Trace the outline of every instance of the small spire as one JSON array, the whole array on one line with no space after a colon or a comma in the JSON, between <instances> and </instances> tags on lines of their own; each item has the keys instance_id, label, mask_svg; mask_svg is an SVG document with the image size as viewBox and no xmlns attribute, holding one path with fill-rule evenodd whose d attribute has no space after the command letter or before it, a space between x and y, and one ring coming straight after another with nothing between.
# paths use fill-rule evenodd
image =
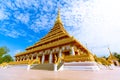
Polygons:
<instances>
[{"instance_id":1,"label":"small spire","mask_svg":"<svg viewBox=\"0 0 120 80\"><path fill-rule=\"evenodd\" d=\"M108 47L108 49L110 54L108 58L108 59L113 60L118 60L112 53Z\"/></svg>"},{"instance_id":2,"label":"small spire","mask_svg":"<svg viewBox=\"0 0 120 80\"><path fill-rule=\"evenodd\" d=\"M112 54L109 47L108 46L109 53Z\"/></svg>"},{"instance_id":3,"label":"small spire","mask_svg":"<svg viewBox=\"0 0 120 80\"><path fill-rule=\"evenodd\" d=\"M62 23L60 13L60 8L58 8L58 13L55 24L58 23Z\"/></svg>"},{"instance_id":4,"label":"small spire","mask_svg":"<svg viewBox=\"0 0 120 80\"><path fill-rule=\"evenodd\" d=\"M113 56L111 52L109 46L108 48L110 55L111 58Z\"/></svg>"}]
</instances>

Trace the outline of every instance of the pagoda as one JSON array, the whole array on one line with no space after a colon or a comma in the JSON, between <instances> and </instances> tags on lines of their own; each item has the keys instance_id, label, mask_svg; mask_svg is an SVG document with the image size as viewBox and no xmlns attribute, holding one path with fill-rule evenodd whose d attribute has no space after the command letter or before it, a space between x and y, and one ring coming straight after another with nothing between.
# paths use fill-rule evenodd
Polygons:
<instances>
[{"instance_id":1,"label":"pagoda","mask_svg":"<svg viewBox=\"0 0 120 80\"><path fill-rule=\"evenodd\" d=\"M58 62L59 59L64 62L69 62L67 63L72 62L94 62L94 58L91 52L85 47L77 40L66 31L63 25L60 15L60 10L58 10L58 14L55 22L53 28L49 31L47 35L46 35L33 45L27 48L26 49L24 52L17 53L15 56L15 61L19 63L19 62L31 60L32 62L32 60L36 60L36 59L40 61L40 64L49 64ZM61 59L59 58L64 57Z\"/></svg>"},{"instance_id":2,"label":"pagoda","mask_svg":"<svg viewBox=\"0 0 120 80\"><path fill-rule=\"evenodd\" d=\"M119 66L119 60L118 62L119 59L113 55L109 48L108 49L110 54L107 60L112 64L116 66Z\"/></svg>"}]
</instances>

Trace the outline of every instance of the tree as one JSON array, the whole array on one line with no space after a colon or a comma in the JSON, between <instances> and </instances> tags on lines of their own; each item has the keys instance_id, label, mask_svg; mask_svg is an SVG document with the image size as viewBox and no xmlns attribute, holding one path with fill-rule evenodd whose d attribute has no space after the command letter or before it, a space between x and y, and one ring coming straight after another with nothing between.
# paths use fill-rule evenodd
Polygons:
<instances>
[{"instance_id":1,"label":"tree","mask_svg":"<svg viewBox=\"0 0 120 80\"><path fill-rule=\"evenodd\" d=\"M113 55L117 58L118 58L119 63L120 61L120 54L119 54L116 52L113 53Z\"/></svg>"},{"instance_id":2,"label":"tree","mask_svg":"<svg viewBox=\"0 0 120 80\"><path fill-rule=\"evenodd\" d=\"M104 56L100 58L105 58L107 61L108 57Z\"/></svg>"},{"instance_id":3,"label":"tree","mask_svg":"<svg viewBox=\"0 0 120 80\"><path fill-rule=\"evenodd\" d=\"M13 58L8 54L9 50L7 47L0 47L0 64L4 62L8 62L13 61Z\"/></svg>"},{"instance_id":4,"label":"tree","mask_svg":"<svg viewBox=\"0 0 120 80\"><path fill-rule=\"evenodd\" d=\"M9 51L10 50L6 47L0 47L0 57L4 56L3 55L8 53Z\"/></svg>"}]
</instances>

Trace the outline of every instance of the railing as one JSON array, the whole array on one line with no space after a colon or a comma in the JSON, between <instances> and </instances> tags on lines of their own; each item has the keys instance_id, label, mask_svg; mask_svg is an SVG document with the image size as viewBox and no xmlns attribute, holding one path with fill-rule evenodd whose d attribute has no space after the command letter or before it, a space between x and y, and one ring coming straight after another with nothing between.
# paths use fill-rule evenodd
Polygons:
<instances>
[{"instance_id":1,"label":"railing","mask_svg":"<svg viewBox=\"0 0 120 80\"><path fill-rule=\"evenodd\" d=\"M5 62L1 64L0 63L0 67L5 67L9 64Z\"/></svg>"},{"instance_id":2,"label":"railing","mask_svg":"<svg viewBox=\"0 0 120 80\"><path fill-rule=\"evenodd\" d=\"M36 60L29 60L21 61L17 61L6 63L10 65L15 65L26 64L30 65L35 64L40 64L40 60L38 59L34 59Z\"/></svg>"},{"instance_id":3,"label":"railing","mask_svg":"<svg viewBox=\"0 0 120 80\"><path fill-rule=\"evenodd\" d=\"M73 56L65 56L64 59L65 62L69 62L76 61L76 62L81 61L94 61L91 59L92 58L86 55L75 55Z\"/></svg>"},{"instance_id":4,"label":"railing","mask_svg":"<svg viewBox=\"0 0 120 80\"><path fill-rule=\"evenodd\" d=\"M40 60L39 59L35 59L35 60L30 61L29 60L28 65L39 64L40 64Z\"/></svg>"},{"instance_id":5,"label":"railing","mask_svg":"<svg viewBox=\"0 0 120 80\"><path fill-rule=\"evenodd\" d=\"M24 64L28 64L29 60L24 60L26 61L17 61L7 63L10 65L15 65Z\"/></svg>"},{"instance_id":6,"label":"railing","mask_svg":"<svg viewBox=\"0 0 120 80\"><path fill-rule=\"evenodd\" d=\"M96 62L100 64L107 65L109 65L114 64L109 60L107 60L103 58L96 58Z\"/></svg>"}]
</instances>

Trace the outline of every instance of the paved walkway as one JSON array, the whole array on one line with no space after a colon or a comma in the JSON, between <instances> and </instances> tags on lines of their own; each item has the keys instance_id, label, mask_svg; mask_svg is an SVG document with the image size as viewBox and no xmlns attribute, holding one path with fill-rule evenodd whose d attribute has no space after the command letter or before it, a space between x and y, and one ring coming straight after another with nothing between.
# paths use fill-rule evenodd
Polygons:
<instances>
[{"instance_id":1,"label":"paved walkway","mask_svg":"<svg viewBox=\"0 0 120 80\"><path fill-rule=\"evenodd\" d=\"M120 69L111 70L107 70L93 71L62 71L56 72L52 71L40 70L29 70L28 72L25 68L11 67L13 68L1 69L0 70L0 80L120 80Z\"/></svg>"}]
</instances>

